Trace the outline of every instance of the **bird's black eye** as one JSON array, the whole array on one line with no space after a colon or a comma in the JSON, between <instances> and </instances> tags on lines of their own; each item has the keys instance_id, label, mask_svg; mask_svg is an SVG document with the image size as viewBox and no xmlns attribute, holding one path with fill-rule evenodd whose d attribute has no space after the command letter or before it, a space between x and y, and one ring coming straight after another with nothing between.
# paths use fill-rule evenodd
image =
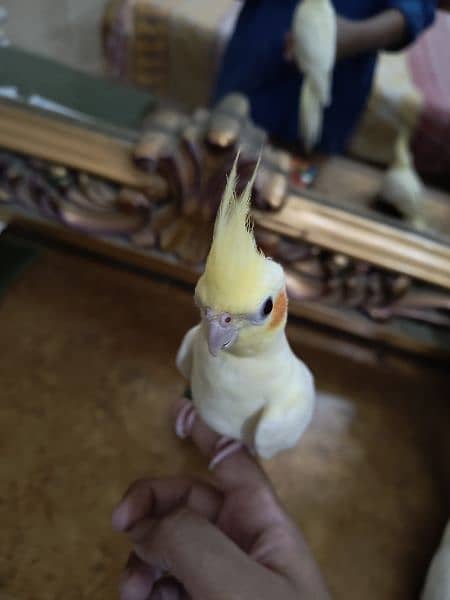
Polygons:
<instances>
[{"instance_id":1,"label":"bird's black eye","mask_svg":"<svg viewBox=\"0 0 450 600\"><path fill-rule=\"evenodd\" d=\"M272 298L269 297L265 302L262 309L262 312L264 316L267 316L272 312L273 308L273 303Z\"/></svg>"}]
</instances>

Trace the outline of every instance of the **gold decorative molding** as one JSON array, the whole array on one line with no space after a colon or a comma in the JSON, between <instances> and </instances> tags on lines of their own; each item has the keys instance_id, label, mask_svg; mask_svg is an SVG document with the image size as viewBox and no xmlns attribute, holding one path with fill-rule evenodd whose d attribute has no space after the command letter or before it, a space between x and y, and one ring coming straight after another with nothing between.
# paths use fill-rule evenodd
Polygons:
<instances>
[{"instance_id":1,"label":"gold decorative molding","mask_svg":"<svg viewBox=\"0 0 450 600\"><path fill-rule=\"evenodd\" d=\"M308 191L308 195L296 193L289 196L280 211L268 215L258 211L254 212L255 221L264 228L292 238L304 241L369 262L380 267L409 275L423 281L450 289L450 246L401 229L354 214L344 210L323 204L319 198L315 199L313 193Z\"/></svg>"},{"instance_id":2,"label":"gold decorative molding","mask_svg":"<svg viewBox=\"0 0 450 600\"><path fill-rule=\"evenodd\" d=\"M54 117L45 116L33 110L16 107L0 101L0 147L27 155L33 156L57 163L62 163L72 168L95 174L100 177L126 185L141 188L148 188L153 196L164 197L167 193L167 184L160 177L148 175L135 167L132 158L133 143L116 137L108 136Z\"/></svg>"},{"instance_id":3,"label":"gold decorative molding","mask_svg":"<svg viewBox=\"0 0 450 600\"><path fill-rule=\"evenodd\" d=\"M450 345L450 250L446 244L333 205L298 184L298 162L290 155L267 145L264 134L248 122L241 102L236 126L232 105L212 112L198 110L191 119L166 110L154 113L143 136L135 148L130 142L87 130L67 122L7 105L0 105L0 145L7 150L0 154L0 212L14 224L164 275L192 285L197 280L208 251L215 212L227 173L238 148L242 148L239 169L242 186L249 179L259 155L263 154L256 183L253 212L258 242L267 254L280 261L286 269L291 313L329 328L424 355L448 357ZM233 135L222 135L227 127Z\"/></svg>"}]
</instances>

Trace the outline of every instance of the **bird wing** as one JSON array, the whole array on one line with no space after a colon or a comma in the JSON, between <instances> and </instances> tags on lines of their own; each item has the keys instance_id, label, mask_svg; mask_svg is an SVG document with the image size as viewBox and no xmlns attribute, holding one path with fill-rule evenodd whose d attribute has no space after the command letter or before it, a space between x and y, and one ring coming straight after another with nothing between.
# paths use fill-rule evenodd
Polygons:
<instances>
[{"instance_id":1,"label":"bird wing","mask_svg":"<svg viewBox=\"0 0 450 600\"><path fill-rule=\"evenodd\" d=\"M176 361L176 365L179 371L186 379L190 380L191 378L193 358L193 345L196 335L200 328L200 324L189 330L184 337L177 354Z\"/></svg>"},{"instance_id":2,"label":"bird wing","mask_svg":"<svg viewBox=\"0 0 450 600\"><path fill-rule=\"evenodd\" d=\"M311 420L314 404L314 383L312 375L304 364L296 359L297 363L295 381L282 390L275 400L266 405L262 411L255 430L254 443L256 453L263 458L270 458L280 451L294 446L297 442Z\"/></svg>"},{"instance_id":3,"label":"bird wing","mask_svg":"<svg viewBox=\"0 0 450 600\"><path fill-rule=\"evenodd\" d=\"M303 83L300 95L299 118L299 129L305 148L308 153L317 145L322 133L322 107L316 94L312 83L309 77L306 77Z\"/></svg>"}]
</instances>

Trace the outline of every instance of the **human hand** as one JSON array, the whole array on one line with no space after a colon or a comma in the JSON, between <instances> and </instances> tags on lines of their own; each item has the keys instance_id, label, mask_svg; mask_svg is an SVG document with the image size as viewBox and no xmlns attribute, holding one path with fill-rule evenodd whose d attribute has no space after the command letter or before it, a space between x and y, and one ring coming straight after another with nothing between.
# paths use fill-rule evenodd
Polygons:
<instances>
[{"instance_id":1,"label":"human hand","mask_svg":"<svg viewBox=\"0 0 450 600\"><path fill-rule=\"evenodd\" d=\"M330 599L317 566L302 535L281 507L269 482L260 467L246 451L242 450L226 459L216 467L214 483L208 483L187 477L159 479L143 479L132 484L113 514L113 529L127 534L133 549L126 569L121 592L121 600L238 600L287 600ZM206 458L212 457L218 437L197 416L192 432L192 440Z\"/></svg>"}]
</instances>

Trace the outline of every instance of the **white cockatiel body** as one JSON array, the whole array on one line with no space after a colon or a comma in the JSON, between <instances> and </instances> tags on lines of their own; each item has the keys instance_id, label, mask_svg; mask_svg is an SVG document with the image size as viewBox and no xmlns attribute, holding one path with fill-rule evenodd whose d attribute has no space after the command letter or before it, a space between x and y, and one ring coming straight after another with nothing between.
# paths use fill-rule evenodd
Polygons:
<instances>
[{"instance_id":1,"label":"white cockatiel body","mask_svg":"<svg viewBox=\"0 0 450 600\"><path fill-rule=\"evenodd\" d=\"M425 585L422 593L421 600L450 600L450 520L447 524L441 543L436 553L433 558L427 574Z\"/></svg>"},{"instance_id":2,"label":"white cockatiel body","mask_svg":"<svg viewBox=\"0 0 450 600\"><path fill-rule=\"evenodd\" d=\"M295 11L293 21L293 54L297 65L304 77L300 94L299 117L299 126L305 149L310 152L318 142L322 134L323 111L331 102L331 92L333 72L336 56L337 25L335 12L330 0L302 0L298 5Z\"/></svg>"},{"instance_id":3,"label":"white cockatiel body","mask_svg":"<svg viewBox=\"0 0 450 600\"><path fill-rule=\"evenodd\" d=\"M196 287L196 301L201 309L202 322L187 333L178 352L177 365L181 373L190 381L193 405L205 422L221 436L242 442L262 457L268 458L280 451L295 445L311 419L314 403L314 384L310 371L293 353L286 338L287 301L284 272L281 266L263 255L257 248L248 218L252 181L239 199L235 195L236 165L230 176L217 217L213 240L205 270Z\"/></svg>"},{"instance_id":4,"label":"white cockatiel body","mask_svg":"<svg viewBox=\"0 0 450 600\"><path fill-rule=\"evenodd\" d=\"M419 211L423 192L423 184L415 170L412 156L409 147L409 133L403 129L398 134L394 148L394 159L392 164L386 172L383 178L379 194L383 199L394 206L403 215L411 221L420 221Z\"/></svg>"}]
</instances>

